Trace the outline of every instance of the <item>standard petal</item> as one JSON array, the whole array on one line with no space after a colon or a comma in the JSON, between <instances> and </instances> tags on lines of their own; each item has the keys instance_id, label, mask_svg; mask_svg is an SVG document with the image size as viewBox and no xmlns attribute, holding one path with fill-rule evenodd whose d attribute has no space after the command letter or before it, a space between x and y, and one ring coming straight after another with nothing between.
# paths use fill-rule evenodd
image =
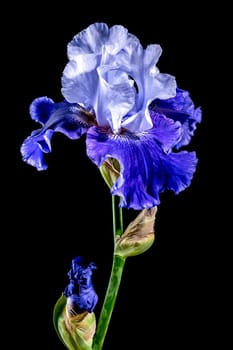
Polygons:
<instances>
[{"instance_id":1,"label":"standard petal","mask_svg":"<svg viewBox=\"0 0 233 350\"><path fill-rule=\"evenodd\" d=\"M76 35L73 39L68 45L68 56L71 60L76 59L77 55L82 54L91 54L89 53L102 54L102 47L105 43L108 38L109 34L109 29L106 23L94 23Z\"/></svg>"},{"instance_id":2,"label":"standard petal","mask_svg":"<svg viewBox=\"0 0 233 350\"><path fill-rule=\"evenodd\" d=\"M99 126L105 126L109 125L113 132L117 133L121 128L121 121L124 115L126 115L133 106L135 102L135 91L129 79L127 74L117 69L112 69L112 67L106 66L102 66L97 69L99 76L99 82L98 97L95 104L94 108L96 112L97 120Z\"/></svg>"},{"instance_id":3,"label":"standard petal","mask_svg":"<svg viewBox=\"0 0 233 350\"><path fill-rule=\"evenodd\" d=\"M63 73L67 78L71 79L75 78L81 74L83 74L95 70L96 68L99 64L100 60L100 56L95 54L79 54L75 59L71 60L70 61L66 66Z\"/></svg>"},{"instance_id":4,"label":"standard petal","mask_svg":"<svg viewBox=\"0 0 233 350\"><path fill-rule=\"evenodd\" d=\"M160 45L154 44L150 44L152 45L148 45L144 51L144 59L143 57L144 62L144 66L145 70L149 70L154 67L156 67L156 63L157 63L162 53L162 49Z\"/></svg>"},{"instance_id":5,"label":"standard petal","mask_svg":"<svg viewBox=\"0 0 233 350\"><path fill-rule=\"evenodd\" d=\"M62 93L66 100L71 103L77 103L81 105L85 108L88 106L92 106L95 112L98 123L101 126L110 125L115 133L121 128L121 118L131 110L135 102L135 91L132 85L132 80L128 78L128 73L122 72L119 67L116 57L127 45L131 45L137 40L133 36L128 34L128 30L121 25L117 25L108 29L107 25L100 23L96 23L77 35L68 46L68 54L70 61L65 67L62 78Z\"/></svg>"},{"instance_id":6,"label":"standard petal","mask_svg":"<svg viewBox=\"0 0 233 350\"><path fill-rule=\"evenodd\" d=\"M110 28L109 37L105 45L107 53L111 55L115 55L117 54L126 46L128 37L128 30L124 27L121 25L114 25L114 26Z\"/></svg>"},{"instance_id":7,"label":"standard petal","mask_svg":"<svg viewBox=\"0 0 233 350\"><path fill-rule=\"evenodd\" d=\"M61 91L66 100L71 103L77 103L85 107L90 106L94 107L99 86L99 80L98 75L96 70L92 70L92 71L80 74L77 74L76 69L77 65L75 61L71 61L64 70L62 78L62 87Z\"/></svg>"},{"instance_id":8,"label":"standard petal","mask_svg":"<svg viewBox=\"0 0 233 350\"><path fill-rule=\"evenodd\" d=\"M140 132L148 130L152 127L152 124L148 107L156 95L162 98L168 98L168 96L174 96L176 87L176 82L174 77L167 74L162 74L160 73L155 76L151 72L147 71L148 72L144 72L143 78L142 89L138 94L137 108L137 112L133 115L128 118L127 117L121 125L131 132Z\"/></svg>"},{"instance_id":9,"label":"standard petal","mask_svg":"<svg viewBox=\"0 0 233 350\"><path fill-rule=\"evenodd\" d=\"M99 167L108 158L116 158L120 165L120 175L111 190L112 194L120 196L121 200L120 206L137 210L153 207L160 203L159 193L166 190L173 190L176 194L185 189L190 183L198 161L194 152L188 153L189 152L172 153L166 154L162 149L156 139L156 126L149 131L137 135L126 133L116 136L107 133L102 129L95 127L91 127L87 133L87 153L91 160Z\"/></svg>"},{"instance_id":10,"label":"standard petal","mask_svg":"<svg viewBox=\"0 0 233 350\"><path fill-rule=\"evenodd\" d=\"M66 100L71 103L77 103L86 108L90 106L94 109L99 126L105 126L109 125L116 134L122 127L133 133L147 131L152 127L152 123L148 109L149 104L156 98L165 99L175 96L176 85L175 78L169 75L160 73L156 65L162 51L160 45L150 45L144 50L139 41L135 36L129 33L127 29L120 25L115 25L109 29L107 25L103 23L95 23L77 35L68 45L68 56L70 60L64 70L62 78L62 93ZM118 83L119 77L124 77L124 82ZM109 77L114 75L115 81L110 82Z\"/></svg>"},{"instance_id":11,"label":"standard petal","mask_svg":"<svg viewBox=\"0 0 233 350\"><path fill-rule=\"evenodd\" d=\"M131 111L124 119L121 126L132 132L140 132L148 130L152 127L152 123L148 109L150 103L157 98L163 99L175 96L176 90L176 81L174 77L170 75L160 73L156 65L157 62L162 52L160 45L149 45L144 51L140 43L134 42L134 45L129 46L129 47L115 59L118 61L120 67L128 73L131 78L135 81L137 91L135 105Z\"/></svg>"},{"instance_id":12,"label":"standard petal","mask_svg":"<svg viewBox=\"0 0 233 350\"><path fill-rule=\"evenodd\" d=\"M201 122L202 113L200 107L195 108L194 104L188 92L181 89L177 88L176 95L175 97L164 100L157 99L153 101L150 108L155 111L163 114L172 119L181 123L182 127L182 133L180 141L176 145L177 149L185 145L189 144L191 138L194 134L197 124Z\"/></svg>"},{"instance_id":13,"label":"standard petal","mask_svg":"<svg viewBox=\"0 0 233 350\"><path fill-rule=\"evenodd\" d=\"M109 27L104 23L95 23L79 33L73 39L68 45L67 51L68 51L69 62L64 69L62 77L62 93L66 100L71 103L78 103L85 107L90 106L94 107L99 82L98 81L98 77L96 69L100 64L104 46L109 36Z\"/></svg>"},{"instance_id":14,"label":"standard petal","mask_svg":"<svg viewBox=\"0 0 233 350\"><path fill-rule=\"evenodd\" d=\"M48 153L51 152L51 139L54 132L60 132L72 139L78 139L81 135L85 133L90 125L88 123L88 118L82 111L78 105L70 104L65 101L60 103L55 103L46 97L37 99L31 104L30 110L32 118L44 124L42 128L32 132L31 136L27 137L23 143L20 150L24 161L40 170L46 170L47 166L44 160L44 153Z\"/></svg>"}]
</instances>

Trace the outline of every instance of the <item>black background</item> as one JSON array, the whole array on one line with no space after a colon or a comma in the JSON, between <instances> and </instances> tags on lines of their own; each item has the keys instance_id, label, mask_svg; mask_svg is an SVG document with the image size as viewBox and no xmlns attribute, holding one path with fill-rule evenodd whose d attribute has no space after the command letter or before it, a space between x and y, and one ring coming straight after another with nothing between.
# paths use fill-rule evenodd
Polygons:
<instances>
[{"instance_id":1,"label":"black background","mask_svg":"<svg viewBox=\"0 0 233 350\"><path fill-rule=\"evenodd\" d=\"M13 56L11 68L14 81L14 112L11 118L15 132L15 175L11 207L12 218L8 222L12 230L9 236L12 258L17 266L13 280L17 279L16 295L14 312L20 312L20 334L17 344L26 349L34 348L64 350L53 328L52 319L53 306L68 282L67 275L71 259L77 255L84 255L99 267L93 278L100 299L95 311L98 318L109 276L112 258L112 237L111 196L98 170L85 155L85 138L73 142L60 133L55 135L52 142L53 153L46 157L49 167L47 171L40 172L22 162L19 150L22 142L38 125L30 120L28 109L32 99L41 96L48 96L57 102L61 100L61 74L67 62L66 46L73 36L94 22L105 22L110 26L120 23L139 38L144 47L152 43L161 44L163 52L158 65L161 72L175 74L179 87L189 91L196 106L202 106L203 118L188 149L197 151L199 162L192 184L188 189L177 196L172 193L161 194L162 203L159 207L155 228L156 240L152 247L144 254L127 260L120 290L105 343L104 349L164 349L168 347L185 349L216 344L219 340L219 308L216 292L220 250L219 235L213 233L213 221L218 213L213 202L215 194L213 190L213 132L218 116L213 108L212 93L214 89L212 77L213 73L212 51L214 50L216 17L199 6L190 3L185 5L151 4L142 3L132 6L117 2L106 5L74 2L67 1L61 5L35 3L27 6L23 16L19 15L12 23L14 34L9 41ZM135 212L124 210L125 225L135 216Z\"/></svg>"}]
</instances>

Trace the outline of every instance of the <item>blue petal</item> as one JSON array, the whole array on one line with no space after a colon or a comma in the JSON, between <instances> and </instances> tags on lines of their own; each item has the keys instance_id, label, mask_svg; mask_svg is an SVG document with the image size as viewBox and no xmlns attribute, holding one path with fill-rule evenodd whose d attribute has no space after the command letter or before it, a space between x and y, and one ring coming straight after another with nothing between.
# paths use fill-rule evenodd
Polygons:
<instances>
[{"instance_id":1,"label":"blue petal","mask_svg":"<svg viewBox=\"0 0 233 350\"><path fill-rule=\"evenodd\" d=\"M194 152L165 153L162 147L169 148L169 144L175 143L180 134L178 124L174 123L172 127L168 121L162 117L157 115L152 115L153 124L153 128L147 132L137 134L133 134L125 132L118 136L110 134L105 130L95 127L90 128L87 133L87 154L94 163L99 167L108 158L113 158L117 159L120 165L120 175L111 190L112 194L120 196L121 200L120 206L137 210L153 207L160 203L159 193L168 190L172 190L176 193L178 193L190 185L197 163L197 159ZM166 136L162 137L162 129L158 132L157 127L164 128L164 134L168 135L166 140Z\"/></svg>"},{"instance_id":2,"label":"blue petal","mask_svg":"<svg viewBox=\"0 0 233 350\"><path fill-rule=\"evenodd\" d=\"M71 305L72 309L77 313L85 311L92 312L94 309L96 304L96 300L95 299L96 295L95 293L93 297L91 294L78 296L80 295L74 293L67 298L67 303Z\"/></svg>"},{"instance_id":3,"label":"blue petal","mask_svg":"<svg viewBox=\"0 0 233 350\"><path fill-rule=\"evenodd\" d=\"M182 125L182 135L180 140L176 146L177 149L185 145L189 144L191 138L194 134L197 124L201 122L202 113L200 107L195 109L194 104L188 92L181 89L177 88L176 95L175 97L164 100L157 99L151 103L151 109L159 113L161 113L174 120L179 121Z\"/></svg>"},{"instance_id":4,"label":"blue petal","mask_svg":"<svg viewBox=\"0 0 233 350\"><path fill-rule=\"evenodd\" d=\"M181 137L182 133L182 129L181 125L179 121L174 121L170 119L163 115L161 115L153 111L150 111L150 115L153 122L153 130L150 130L150 132L153 132L153 136L160 145L165 153L169 153L174 146L178 143Z\"/></svg>"},{"instance_id":5,"label":"blue petal","mask_svg":"<svg viewBox=\"0 0 233 350\"><path fill-rule=\"evenodd\" d=\"M50 99L46 97L41 97L33 101L30 107L31 118L39 122L44 126L42 128L34 131L32 133L23 143L20 150L24 161L40 170L46 170L47 166L44 160L44 153L48 153L51 152L51 139L54 132L60 132L72 139L77 139L86 132L89 126L87 116L83 114L79 106L75 104L70 104L65 101L60 103L55 103Z\"/></svg>"},{"instance_id":6,"label":"blue petal","mask_svg":"<svg viewBox=\"0 0 233 350\"><path fill-rule=\"evenodd\" d=\"M88 265L84 265L83 259L82 257L78 257L72 260L71 269L68 274L70 281L68 285L64 291L64 295L68 298L67 302L71 304L75 311L76 308L90 312L92 312L94 309L98 300L98 297L94 289L92 281L92 276L93 272L92 271L96 269L96 265L92 262Z\"/></svg>"},{"instance_id":7,"label":"blue petal","mask_svg":"<svg viewBox=\"0 0 233 350\"><path fill-rule=\"evenodd\" d=\"M50 138L51 140L52 134L53 133L50 133L49 137L46 137L46 133L40 132L41 128L37 133L34 132L30 137L26 138L22 145L20 150L24 161L30 165L36 167L38 171L47 169L47 166L44 160L44 153L47 153L51 151ZM46 138L46 142L45 140L45 136Z\"/></svg>"},{"instance_id":8,"label":"blue petal","mask_svg":"<svg viewBox=\"0 0 233 350\"><path fill-rule=\"evenodd\" d=\"M32 119L38 122L42 125L44 126L45 124L48 120L53 111L54 107L54 103L53 100L47 97L41 97L36 99L31 103L29 111Z\"/></svg>"}]
</instances>

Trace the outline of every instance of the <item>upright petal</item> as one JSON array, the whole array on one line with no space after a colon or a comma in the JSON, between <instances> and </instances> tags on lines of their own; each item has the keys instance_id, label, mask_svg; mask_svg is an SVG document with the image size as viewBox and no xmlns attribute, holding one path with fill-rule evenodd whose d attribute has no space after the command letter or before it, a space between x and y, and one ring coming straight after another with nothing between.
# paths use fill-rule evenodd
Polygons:
<instances>
[{"instance_id":1,"label":"upright petal","mask_svg":"<svg viewBox=\"0 0 233 350\"><path fill-rule=\"evenodd\" d=\"M120 165L120 175L111 190L112 194L120 196L121 200L120 206L137 210L153 207L160 203L159 193L168 190L173 190L176 194L185 189L191 182L197 163L197 159L194 152L165 153L163 149L169 149L169 145L176 143L180 136L178 128L178 124L174 123L173 127L162 118L160 124L157 119L160 117L152 115L154 125L152 129L147 132L133 134L126 132L116 136L108 133L103 129L96 127L91 127L87 133L87 153L91 160L99 167L108 158L116 158ZM162 137L162 132L157 130L158 124L162 128L167 136Z\"/></svg>"},{"instance_id":2,"label":"upright petal","mask_svg":"<svg viewBox=\"0 0 233 350\"><path fill-rule=\"evenodd\" d=\"M89 26L76 35L68 45L67 52L68 50L68 56L71 60L76 59L77 56L81 54L88 54L93 53L98 55L102 53L102 48L109 36L109 29L106 23L94 23Z\"/></svg>"},{"instance_id":3,"label":"upright petal","mask_svg":"<svg viewBox=\"0 0 233 350\"><path fill-rule=\"evenodd\" d=\"M77 72L76 67L77 65L75 61L71 61L65 68L63 72L62 83L62 87L61 91L66 100L70 103L78 103L86 109L88 105L94 108L96 102L97 94L99 87L99 80L98 75L96 70L94 70L80 74Z\"/></svg>"},{"instance_id":4,"label":"upright petal","mask_svg":"<svg viewBox=\"0 0 233 350\"><path fill-rule=\"evenodd\" d=\"M51 139L54 132L61 132L71 139L78 139L81 135L85 133L90 125L88 123L88 116L83 113L80 107L76 104L70 104L65 101L59 103L55 103L50 99L46 97L42 97L34 100L30 107L31 118L41 123L43 127L32 132L31 136L27 137L23 143L20 150L24 161L40 170L46 170L47 166L44 160L44 153L48 153L51 152Z\"/></svg>"},{"instance_id":5,"label":"upright petal","mask_svg":"<svg viewBox=\"0 0 233 350\"><path fill-rule=\"evenodd\" d=\"M71 103L79 103L84 107L91 106L93 107L95 102L98 86L98 76L96 70L96 68L100 65L103 48L109 36L109 27L104 23L95 23L90 26L76 35L68 45L67 49L69 60L70 60L63 71L62 82L62 93L66 100Z\"/></svg>"},{"instance_id":6,"label":"upright petal","mask_svg":"<svg viewBox=\"0 0 233 350\"><path fill-rule=\"evenodd\" d=\"M157 77L153 76L150 72L145 72L144 76L143 87L143 92L141 92L143 97L140 106L138 106L137 112L125 118L122 123L122 127L126 128L129 131L134 133L137 132L141 132L149 130L153 125L148 108L151 102L156 94L162 98L166 98L173 95L176 88L176 83L175 78L167 74L163 74L159 73Z\"/></svg>"},{"instance_id":7,"label":"upright petal","mask_svg":"<svg viewBox=\"0 0 233 350\"><path fill-rule=\"evenodd\" d=\"M126 46L128 37L128 30L124 27L121 25L115 25L111 27L109 33L109 37L105 45L106 49L107 52L111 55L116 55Z\"/></svg>"},{"instance_id":8,"label":"upright petal","mask_svg":"<svg viewBox=\"0 0 233 350\"><path fill-rule=\"evenodd\" d=\"M71 103L77 103L84 107L91 106L95 112L98 124L103 127L109 125L116 133L121 127L121 118L131 110L135 102L135 91L132 85L132 81L125 72L120 70L115 56L125 48L129 40L128 30L120 25L115 25L109 29L107 25L103 23L95 23L74 37L74 38L68 45L68 56L70 61L66 66L63 72L62 81L62 93L66 100Z\"/></svg>"},{"instance_id":9,"label":"upright petal","mask_svg":"<svg viewBox=\"0 0 233 350\"><path fill-rule=\"evenodd\" d=\"M68 56L70 60L64 70L62 78L62 93L66 100L71 103L77 103L86 108L90 106L94 109L99 127L109 125L116 134L122 127L131 132L142 132L148 130L153 126L148 109L149 104L156 98L165 99L175 96L176 83L175 78L169 75L160 73L156 65L162 51L160 45L150 45L144 50L138 39L133 35L129 33L127 29L120 25L115 25L109 29L107 25L103 23L95 23L74 37L74 38L68 45ZM124 77L124 82L118 83L119 77ZM112 81L113 75L116 81ZM111 81L108 79L111 75Z\"/></svg>"},{"instance_id":10,"label":"upright petal","mask_svg":"<svg viewBox=\"0 0 233 350\"><path fill-rule=\"evenodd\" d=\"M94 108L96 112L97 118L97 122L99 126L110 126L113 132L117 133L121 129L122 119L128 112L133 106L135 102L135 91L126 73L121 71L118 69L114 69L110 66L102 66L97 69L99 77L99 83L98 96Z\"/></svg>"},{"instance_id":11,"label":"upright petal","mask_svg":"<svg viewBox=\"0 0 233 350\"><path fill-rule=\"evenodd\" d=\"M177 149L185 145L189 144L192 136L193 136L196 129L197 123L200 123L202 114L201 107L195 108L194 104L188 92L184 90L177 88L175 97L163 100L157 99L153 101L150 107L153 110L159 113L161 113L172 119L181 123L182 127L182 135L180 140L176 146Z\"/></svg>"},{"instance_id":12,"label":"upright petal","mask_svg":"<svg viewBox=\"0 0 233 350\"><path fill-rule=\"evenodd\" d=\"M176 82L174 77L170 75L160 73L156 65L157 62L162 52L160 45L149 45L144 51L139 44L136 50L135 49L127 53L131 56L128 62L128 66L126 65L127 61L125 58L121 62L127 70L129 74L135 81L137 89L135 108L124 120L122 124L123 127L132 132L141 132L149 129L152 127L152 123L148 109L149 104L155 99L158 98L164 99L175 95L176 87Z\"/></svg>"}]
</instances>

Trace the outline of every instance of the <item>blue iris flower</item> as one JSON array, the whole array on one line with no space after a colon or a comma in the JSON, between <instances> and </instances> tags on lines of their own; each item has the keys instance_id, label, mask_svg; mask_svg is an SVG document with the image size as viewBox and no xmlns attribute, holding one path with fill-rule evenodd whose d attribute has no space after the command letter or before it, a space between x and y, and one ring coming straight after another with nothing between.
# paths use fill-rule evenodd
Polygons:
<instances>
[{"instance_id":1,"label":"blue iris flower","mask_svg":"<svg viewBox=\"0 0 233 350\"><path fill-rule=\"evenodd\" d=\"M80 312L85 311L92 312L94 309L98 300L98 297L94 289L92 281L92 272L96 269L96 265L92 261L89 265L85 265L82 257L79 256L72 260L71 268L68 273L69 279L69 283L65 289L64 294L67 298L67 302L71 307L74 314Z\"/></svg>"},{"instance_id":2,"label":"blue iris flower","mask_svg":"<svg viewBox=\"0 0 233 350\"><path fill-rule=\"evenodd\" d=\"M60 132L72 139L77 139L86 133L86 145L88 157L99 167L109 158L115 158L120 163L120 175L111 188L112 195L118 195L122 198L119 206L138 210L155 206L160 203L159 193L168 190L178 193L190 185L197 163L197 158L195 152L179 151L180 147L187 145L190 141L196 128L196 124L201 122L201 108L195 108L188 92L177 88L175 77L160 72L156 65L162 52L161 48L158 44L149 45L144 49L137 38L121 25L115 25L110 28L104 23L95 23L76 35L68 45L68 55L69 61L63 72L62 79L62 92L64 100L58 103L47 97L36 98L30 106L30 114L32 119L40 123L42 127L31 134L22 144L21 151L24 161L40 170L45 170L47 166L43 154L51 152L51 139L54 132Z\"/></svg>"}]
</instances>

